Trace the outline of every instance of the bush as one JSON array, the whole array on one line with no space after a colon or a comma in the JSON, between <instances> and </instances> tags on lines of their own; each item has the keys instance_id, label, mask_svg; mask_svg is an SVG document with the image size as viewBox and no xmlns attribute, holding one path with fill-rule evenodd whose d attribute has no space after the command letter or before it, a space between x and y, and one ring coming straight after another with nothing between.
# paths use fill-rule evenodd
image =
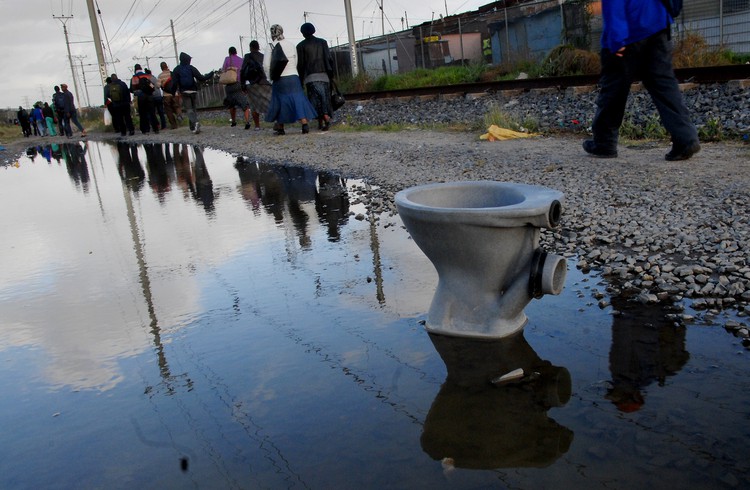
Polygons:
<instances>
[{"instance_id":1,"label":"bush","mask_svg":"<svg viewBox=\"0 0 750 490\"><path fill-rule=\"evenodd\" d=\"M688 31L679 39L675 40L675 44L673 58L673 64L675 68L683 68L707 66L715 66L729 64L733 64L733 56L729 51L708 45L705 40L700 34Z\"/></svg>"},{"instance_id":2,"label":"bush","mask_svg":"<svg viewBox=\"0 0 750 490\"><path fill-rule=\"evenodd\" d=\"M566 45L561 45L554 48L543 61L539 69L539 75L550 77L593 74L598 74L600 71L600 63L599 56L589 51L579 49Z\"/></svg>"}]
</instances>

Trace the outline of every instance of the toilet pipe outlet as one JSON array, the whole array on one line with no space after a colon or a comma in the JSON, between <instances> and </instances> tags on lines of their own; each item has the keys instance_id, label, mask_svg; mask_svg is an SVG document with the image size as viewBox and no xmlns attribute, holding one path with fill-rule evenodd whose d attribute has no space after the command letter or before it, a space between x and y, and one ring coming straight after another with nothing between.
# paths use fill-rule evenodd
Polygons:
<instances>
[{"instance_id":1,"label":"toilet pipe outlet","mask_svg":"<svg viewBox=\"0 0 750 490\"><path fill-rule=\"evenodd\" d=\"M532 259L530 279L529 280L529 295L533 298L540 298L546 294L559 295L562 291L564 285L567 272L567 263L564 257L554 254L549 254L540 248L535 251Z\"/></svg>"}]
</instances>

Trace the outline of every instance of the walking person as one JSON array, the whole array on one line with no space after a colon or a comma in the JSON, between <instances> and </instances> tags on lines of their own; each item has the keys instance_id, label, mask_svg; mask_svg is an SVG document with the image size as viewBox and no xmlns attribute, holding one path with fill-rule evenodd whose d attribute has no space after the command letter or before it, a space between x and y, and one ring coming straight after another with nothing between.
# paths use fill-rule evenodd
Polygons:
<instances>
[{"instance_id":1,"label":"walking person","mask_svg":"<svg viewBox=\"0 0 750 490\"><path fill-rule=\"evenodd\" d=\"M56 136L57 134L55 126L56 121L54 112L47 102L44 102L42 109L43 116L46 124L47 129L47 133L51 136Z\"/></svg>"},{"instance_id":2,"label":"walking person","mask_svg":"<svg viewBox=\"0 0 750 490\"><path fill-rule=\"evenodd\" d=\"M296 45L298 59L297 68L298 73L305 86L307 96L318 115L318 130L328 131L333 111L331 104L331 92L330 81L333 76L333 68L328 45L325 40L314 36L315 28L312 23L304 23L299 30L305 39Z\"/></svg>"},{"instance_id":3,"label":"walking person","mask_svg":"<svg viewBox=\"0 0 750 490\"><path fill-rule=\"evenodd\" d=\"M297 54L296 47L292 42L285 39L282 26L275 24L270 27L271 39L275 41L268 70L272 83L272 99L265 120L269 122L275 122L274 127L275 135L285 135L285 124L299 121L302 125L302 134L309 133L308 120L317 118L317 114L303 92L301 82L297 72Z\"/></svg>"},{"instance_id":4,"label":"walking person","mask_svg":"<svg viewBox=\"0 0 750 490\"><path fill-rule=\"evenodd\" d=\"M33 106L32 113L32 117L37 129L38 135L46 138L47 134L46 121L39 103L38 103Z\"/></svg>"},{"instance_id":5,"label":"walking person","mask_svg":"<svg viewBox=\"0 0 750 490\"><path fill-rule=\"evenodd\" d=\"M64 95L61 91L59 86L55 85L54 88L54 92L52 96L53 107L57 120L58 127L58 131L61 136L65 134L64 121Z\"/></svg>"},{"instance_id":6,"label":"walking person","mask_svg":"<svg viewBox=\"0 0 750 490\"><path fill-rule=\"evenodd\" d=\"M163 94L163 103L166 117L169 122L171 129L178 129L178 120L182 121L181 105L179 99L174 90L175 83L172 79L172 74L166 62L161 62L160 67L162 71L157 77L158 82Z\"/></svg>"},{"instance_id":7,"label":"walking person","mask_svg":"<svg viewBox=\"0 0 750 490\"><path fill-rule=\"evenodd\" d=\"M27 111L20 105L17 112L17 118L21 127L24 137L28 137L32 134L29 115Z\"/></svg>"},{"instance_id":8,"label":"walking person","mask_svg":"<svg viewBox=\"0 0 750 490\"><path fill-rule=\"evenodd\" d=\"M140 64L134 64L134 74L131 80L129 91L135 96L138 104L139 124L140 129L143 134L148 134L152 128L154 133L158 135L160 126L157 120L155 107L153 97L156 87L157 81L153 75L146 74Z\"/></svg>"},{"instance_id":9,"label":"walking person","mask_svg":"<svg viewBox=\"0 0 750 490\"><path fill-rule=\"evenodd\" d=\"M108 108L110 109L113 119L113 126L115 130L120 132L121 136L125 136L127 131L130 136L134 135L134 126L131 113L131 95L128 85L113 73L110 77L110 83L106 86L104 91L105 103L109 100Z\"/></svg>"},{"instance_id":10,"label":"walking person","mask_svg":"<svg viewBox=\"0 0 750 490\"><path fill-rule=\"evenodd\" d=\"M268 80L264 68L264 54L260 51L260 47L257 40L252 40L249 45L250 49L249 53L245 54L241 71L241 83L247 94L250 104L254 126L256 131L260 131L260 113L267 113L271 98L272 89L271 84Z\"/></svg>"},{"instance_id":11,"label":"walking person","mask_svg":"<svg viewBox=\"0 0 750 490\"><path fill-rule=\"evenodd\" d=\"M73 94L68 89L67 84L62 83L60 86L62 91L63 97L64 128L65 133L68 138L72 138L72 131L71 122L76 125L80 132L82 137L86 137L86 131L78 120L76 107Z\"/></svg>"},{"instance_id":12,"label":"walking person","mask_svg":"<svg viewBox=\"0 0 750 490\"><path fill-rule=\"evenodd\" d=\"M243 65L243 59L238 56L235 47L230 47L228 51L228 55L224 60L222 67L222 72L233 71L237 81L225 85L225 98L224 103L229 109L232 128L236 126L236 113L237 109L243 110L245 125L245 130L250 129L250 103L243 89L240 72Z\"/></svg>"},{"instance_id":13,"label":"walking person","mask_svg":"<svg viewBox=\"0 0 750 490\"><path fill-rule=\"evenodd\" d=\"M145 71L147 75L151 76L153 82L155 86L152 98L157 118L160 125L160 129L163 130L167 128L167 122L165 114L164 97L164 93L158 81L158 78L154 76L148 68Z\"/></svg>"},{"instance_id":14,"label":"walking person","mask_svg":"<svg viewBox=\"0 0 750 490\"><path fill-rule=\"evenodd\" d=\"M604 24L602 37L600 93L596 102L597 108L592 125L593 139L584 141L582 146L586 152L599 158L613 158L617 156L617 146L619 133L631 84L636 78L640 78L651 97L659 113L661 121L671 136L673 148L664 156L667 161L687 160L700 150L698 135L682 97L672 66L672 45L670 37L670 27L673 20L661 0L602 0L602 12Z\"/></svg>"},{"instance_id":15,"label":"walking person","mask_svg":"<svg viewBox=\"0 0 750 490\"><path fill-rule=\"evenodd\" d=\"M192 57L186 53L182 52L179 54L180 63L175 69L172 74L173 80L177 82L177 88L182 96L183 111L187 113L189 122L190 130L196 134L200 133L200 124L197 117L196 107L196 103L198 87L197 82L203 82L213 78L214 70L204 75L202 75L191 63Z\"/></svg>"}]
</instances>

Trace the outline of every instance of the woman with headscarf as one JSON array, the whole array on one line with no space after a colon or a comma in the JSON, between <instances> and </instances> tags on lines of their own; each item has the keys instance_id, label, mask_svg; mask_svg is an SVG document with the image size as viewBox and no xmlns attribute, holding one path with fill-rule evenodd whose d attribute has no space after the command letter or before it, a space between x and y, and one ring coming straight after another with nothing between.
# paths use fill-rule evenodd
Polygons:
<instances>
[{"instance_id":1,"label":"woman with headscarf","mask_svg":"<svg viewBox=\"0 0 750 490\"><path fill-rule=\"evenodd\" d=\"M283 29L279 24L275 24L270 27L271 38L275 42L270 59L270 64L267 71L273 83L272 88L272 99L265 120L269 122L275 122L274 127L275 135L285 135L284 124L299 121L302 125L302 134L309 133L308 120L317 118L317 114L305 95L297 70L297 53L295 44L285 39L283 33Z\"/></svg>"}]
</instances>

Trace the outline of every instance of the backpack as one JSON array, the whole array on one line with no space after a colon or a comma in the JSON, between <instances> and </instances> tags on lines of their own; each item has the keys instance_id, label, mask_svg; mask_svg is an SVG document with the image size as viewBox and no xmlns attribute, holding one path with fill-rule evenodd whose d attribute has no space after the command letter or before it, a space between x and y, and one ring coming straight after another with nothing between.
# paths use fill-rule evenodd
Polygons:
<instances>
[{"instance_id":1,"label":"backpack","mask_svg":"<svg viewBox=\"0 0 750 490\"><path fill-rule=\"evenodd\" d=\"M258 83L262 79L264 75L263 67L249 54L245 56L244 62L242 68L241 76L242 80L250 82L252 84Z\"/></svg>"},{"instance_id":2,"label":"backpack","mask_svg":"<svg viewBox=\"0 0 750 490\"><path fill-rule=\"evenodd\" d=\"M138 88L143 94L148 95L153 95L155 88L151 81L149 76L146 74L138 75Z\"/></svg>"},{"instance_id":3,"label":"backpack","mask_svg":"<svg viewBox=\"0 0 750 490\"><path fill-rule=\"evenodd\" d=\"M122 88L121 84L117 83L113 83L109 85L109 98L114 102L120 102L122 99Z\"/></svg>"},{"instance_id":4,"label":"backpack","mask_svg":"<svg viewBox=\"0 0 750 490\"><path fill-rule=\"evenodd\" d=\"M173 78L177 72L178 78L179 86L181 90L188 90L195 86L194 78L190 66L186 65L178 65L173 72Z\"/></svg>"},{"instance_id":5,"label":"backpack","mask_svg":"<svg viewBox=\"0 0 750 490\"><path fill-rule=\"evenodd\" d=\"M683 0L661 0L662 5L663 4L667 11L673 19L678 17L682 10L683 4Z\"/></svg>"},{"instance_id":6,"label":"backpack","mask_svg":"<svg viewBox=\"0 0 750 490\"><path fill-rule=\"evenodd\" d=\"M162 90L166 93L171 95L175 95L177 88L175 81L173 79L174 71L171 76L168 78L162 83Z\"/></svg>"}]
</instances>

